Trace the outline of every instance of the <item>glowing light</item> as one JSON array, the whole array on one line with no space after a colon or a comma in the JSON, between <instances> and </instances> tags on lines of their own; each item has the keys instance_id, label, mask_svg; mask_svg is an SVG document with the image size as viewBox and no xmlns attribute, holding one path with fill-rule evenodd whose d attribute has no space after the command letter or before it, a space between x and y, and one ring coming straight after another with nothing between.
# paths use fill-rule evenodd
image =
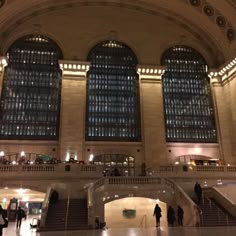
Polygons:
<instances>
[{"instance_id":1,"label":"glowing light","mask_svg":"<svg viewBox=\"0 0 236 236\"><path fill-rule=\"evenodd\" d=\"M26 189L23 189L22 188L14 190L20 195L21 195L26 192Z\"/></svg>"},{"instance_id":2,"label":"glowing light","mask_svg":"<svg viewBox=\"0 0 236 236\"><path fill-rule=\"evenodd\" d=\"M23 151L19 154L22 156L20 157L25 156L25 152Z\"/></svg>"},{"instance_id":3,"label":"glowing light","mask_svg":"<svg viewBox=\"0 0 236 236\"><path fill-rule=\"evenodd\" d=\"M90 154L89 158L89 162L92 162L94 158L94 155L92 154Z\"/></svg>"},{"instance_id":4,"label":"glowing light","mask_svg":"<svg viewBox=\"0 0 236 236\"><path fill-rule=\"evenodd\" d=\"M65 161L69 161L70 157L70 155L68 151L66 155Z\"/></svg>"}]
</instances>

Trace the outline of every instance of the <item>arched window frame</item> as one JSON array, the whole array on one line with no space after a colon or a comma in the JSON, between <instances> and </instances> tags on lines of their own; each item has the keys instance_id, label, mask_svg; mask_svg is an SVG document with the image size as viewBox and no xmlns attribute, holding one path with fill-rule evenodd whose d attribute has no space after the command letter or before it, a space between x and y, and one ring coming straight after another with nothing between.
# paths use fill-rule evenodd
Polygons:
<instances>
[{"instance_id":1,"label":"arched window frame","mask_svg":"<svg viewBox=\"0 0 236 236\"><path fill-rule=\"evenodd\" d=\"M8 65L5 69L2 88L1 101L0 134L0 139L41 140L57 140L59 137L60 103L61 97L61 71L59 65L59 59L63 59L61 50L54 41L43 35L27 35L17 40L12 44L7 52Z\"/></svg>"},{"instance_id":2,"label":"arched window frame","mask_svg":"<svg viewBox=\"0 0 236 236\"><path fill-rule=\"evenodd\" d=\"M87 60L92 63L87 75L86 124L86 131L85 140L90 141L141 141L140 112L139 83L139 77L137 73L137 58L130 48L123 43L111 40L107 40L98 44L89 52Z\"/></svg>"},{"instance_id":3,"label":"arched window frame","mask_svg":"<svg viewBox=\"0 0 236 236\"><path fill-rule=\"evenodd\" d=\"M217 143L217 134L214 113L214 107L211 90L210 81L207 72L207 65L203 57L195 50L189 47L180 45L171 48L165 51L161 59L161 64L167 67L163 76L163 89L164 111L165 116L166 138L166 142Z\"/></svg>"}]
</instances>

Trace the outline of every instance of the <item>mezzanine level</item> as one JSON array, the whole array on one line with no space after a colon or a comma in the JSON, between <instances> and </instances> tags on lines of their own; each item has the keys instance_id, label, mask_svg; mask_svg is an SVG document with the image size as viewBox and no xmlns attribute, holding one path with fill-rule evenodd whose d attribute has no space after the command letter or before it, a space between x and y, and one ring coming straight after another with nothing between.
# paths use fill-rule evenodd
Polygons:
<instances>
[{"instance_id":1,"label":"mezzanine level","mask_svg":"<svg viewBox=\"0 0 236 236\"><path fill-rule=\"evenodd\" d=\"M40 180L45 179L65 179L76 178L81 179L85 178L98 179L103 177L103 167L101 166L86 164L82 165L77 163L60 163L58 164L38 164L16 165L12 164L4 165L0 165L1 180L27 179L31 179L31 178ZM165 166L160 166L156 168L151 170L147 170L147 176L151 177L151 176L155 177L156 176L172 178L190 178L194 179L199 178L221 178L230 179L235 178L236 170L236 166L209 166L177 165L167 165ZM138 173L137 176L141 176Z\"/></svg>"}]
</instances>

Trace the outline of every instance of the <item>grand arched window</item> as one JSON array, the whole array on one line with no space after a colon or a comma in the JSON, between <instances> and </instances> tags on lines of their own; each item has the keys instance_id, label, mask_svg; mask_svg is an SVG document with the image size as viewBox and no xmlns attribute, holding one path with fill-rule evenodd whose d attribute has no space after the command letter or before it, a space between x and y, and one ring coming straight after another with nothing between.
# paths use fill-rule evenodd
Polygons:
<instances>
[{"instance_id":1,"label":"grand arched window","mask_svg":"<svg viewBox=\"0 0 236 236\"><path fill-rule=\"evenodd\" d=\"M207 75L207 66L205 61L201 55L193 49L185 46L177 46L167 50L163 55L161 61L162 65L166 66L166 70L163 76L163 89L165 114L166 136L166 140L170 142L188 142L211 143L217 142L217 138L212 97L209 79Z\"/></svg>"},{"instance_id":2,"label":"grand arched window","mask_svg":"<svg viewBox=\"0 0 236 236\"><path fill-rule=\"evenodd\" d=\"M60 100L61 92L61 72L59 66L58 60L62 58L61 50L58 47L53 41L46 37L38 35L29 35L18 40L11 46L7 53L8 63L4 75L3 85L1 99L0 134L0 139L25 139L29 140L33 139L42 140L53 140L58 139L59 133Z\"/></svg>"},{"instance_id":3,"label":"grand arched window","mask_svg":"<svg viewBox=\"0 0 236 236\"><path fill-rule=\"evenodd\" d=\"M90 69L88 73L87 84L86 129L86 140L115 141L140 141L141 137L140 122L139 82L136 71L137 59L133 52L125 45L119 42L113 41L106 41L99 44L92 49L88 55L88 59L91 63Z\"/></svg>"}]
</instances>

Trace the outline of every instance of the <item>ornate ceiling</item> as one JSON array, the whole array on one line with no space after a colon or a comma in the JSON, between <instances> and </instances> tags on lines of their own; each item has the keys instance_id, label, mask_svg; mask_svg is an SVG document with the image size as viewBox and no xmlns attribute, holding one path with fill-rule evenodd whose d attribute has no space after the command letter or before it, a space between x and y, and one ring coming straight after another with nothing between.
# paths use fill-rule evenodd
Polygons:
<instances>
[{"instance_id":1,"label":"ornate ceiling","mask_svg":"<svg viewBox=\"0 0 236 236\"><path fill-rule=\"evenodd\" d=\"M39 28L46 29L42 20L44 17L54 15L56 19L60 15L67 18L71 16L65 15L68 9L78 9L78 20L80 15L83 15L83 12L89 12L89 8L95 8L100 12L102 8L107 9L115 8L121 13L128 10L133 14L142 16L145 14L147 18L157 19L153 23L157 28L161 18L164 19L161 23L169 27L176 25L184 30L180 34L178 38L188 40L185 31L190 33L197 40L202 41L205 48L214 57L218 57L216 64L220 64L228 60L234 56L233 54L236 49L236 0L144 0L0 0L0 53L6 51L6 48L18 37L28 33L33 32ZM91 13L91 18L95 16ZM27 25L27 30L23 30ZM45 34L50 34L50 32L45 32Z\"/></svg>"}]
</instances>

